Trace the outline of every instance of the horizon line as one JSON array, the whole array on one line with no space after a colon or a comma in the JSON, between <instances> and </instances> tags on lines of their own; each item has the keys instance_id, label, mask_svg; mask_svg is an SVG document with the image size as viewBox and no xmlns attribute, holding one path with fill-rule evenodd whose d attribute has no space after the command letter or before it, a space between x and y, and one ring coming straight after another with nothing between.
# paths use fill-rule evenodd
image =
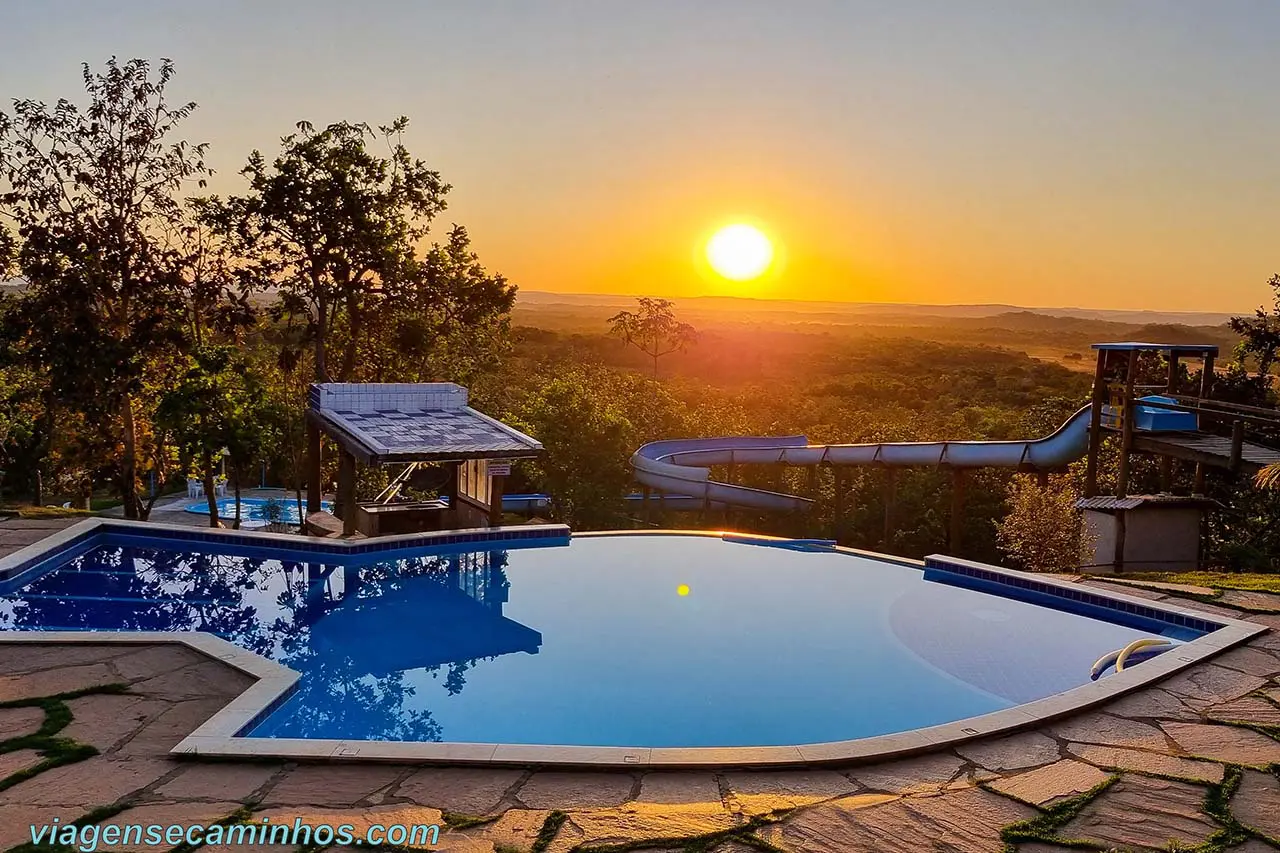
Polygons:
<instances>
[{"instance_id":1,"label":"horizon line","mask_svg":"<svg viewBox=\"0 0 1280 853\"><path fill-rule=\"evenodd\" d=\"M595 291L555 291L519 288L516 294L534 294L557 297L572 296L594 296L621 299L658 298L673 301L699 299L717 299L764 303L786 303L791 302L815 305L872 306L926 308L1007 308L1033 312L1053 310L1062 311L1086 311L1116 313L1149 313L1191 315L1198 314L1209 314L1231 316L1252 316L1262 305L1245 310L1175 309L1145 308L1110 308L1064 305L1019 305L1014 303L992 302L961 302L953 303L931 302L896 302L865 300L861 301L845 300L770 297L713 294L702 294L687 296L660 296L642 293L610 293Z\"/></svg>"}]
</instances>

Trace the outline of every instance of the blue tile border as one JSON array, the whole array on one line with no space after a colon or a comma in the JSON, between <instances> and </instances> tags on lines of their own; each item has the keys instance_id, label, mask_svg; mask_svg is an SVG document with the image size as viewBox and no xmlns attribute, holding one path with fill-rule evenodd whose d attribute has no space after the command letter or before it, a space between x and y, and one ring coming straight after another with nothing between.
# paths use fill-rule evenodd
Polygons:
<instances>
[{"instance_id":1,"label":"blue tile border","mask_svg":"<svg viewBox=\"0 0 1280 853\"><path fill-rule=\"evenodd\" d=\"M1148 629L1154 626L1170 626L1203 635L1217 631L1228 623L1146 603L1141 603L1084 588L1077 584L1060 584L1021 573L935 555L925 559L925 575L927 579L994 592L1013 598L1056 607L1096 618L1108 618Z\"/></svg>"}]
</instances>

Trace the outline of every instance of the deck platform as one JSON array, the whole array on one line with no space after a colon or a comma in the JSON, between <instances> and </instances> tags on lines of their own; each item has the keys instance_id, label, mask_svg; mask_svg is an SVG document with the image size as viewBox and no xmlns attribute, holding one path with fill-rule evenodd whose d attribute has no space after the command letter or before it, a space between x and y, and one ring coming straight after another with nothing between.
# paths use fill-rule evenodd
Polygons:
<instances>
[{"instance_id":1,"label":"deck platform","mask_svg":"<svg viewBox=\"0 0 1280 853\"><path fill-rule=\"evenodd\" d=\"M1230 468L1232 455L1232 437L1198 432L1187 432L1133 433L1132 446L1135 451L1162 455L1221 468ZM1240 465L1244 470L1255 470L1280 461L1280 450L1245 441L1241 444Z\"/></svg>"}]
</instances>

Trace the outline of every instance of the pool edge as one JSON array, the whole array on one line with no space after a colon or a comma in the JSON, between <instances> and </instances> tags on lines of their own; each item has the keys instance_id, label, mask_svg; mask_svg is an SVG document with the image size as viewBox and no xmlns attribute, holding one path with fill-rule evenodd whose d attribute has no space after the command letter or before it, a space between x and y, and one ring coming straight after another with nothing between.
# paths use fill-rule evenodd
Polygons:
<instances>
[{"instance_id":1,"label":"pool edge","mask_svg":"<svg viewBox=\"0 0 1280 853\"><path fill-rule=\"evenodd\" d=\"M546 766L603 769L706 769L728 767L798 767L878 761L944 749L968 741L1020 731L1095 707L1193 666L1269 630L1267 625L1155 602L1117 592L1096 592L1097 597L1111 602L1204 621L1221 627L1164 654L1102 680L1007 709L912 731L851 740L799 745L753 747L645 748L518 744L444 743L237 737L289 695L301 673L210 634L199 632L0 632L0 644L181 644L255 678L255 682L168 751L176 759L271 759L529 767ZM97 518L76 524L0 560L0 579L10 579L61 555L110 528L163 532L192 530L180 526ZM921 566L951 564L1029 583L1066 589L1077 585L1062 580L934 554L923 562L836 546L835 552ZM528 531L528 526L392 537L397 545L512 540L511 531ZM205 535L215 538L232 536L283 548L299 537L281 534L210 530ZM645 531L603 531L572 535L585 538L649 534ZM349 553L393 548L357 549L355 543L330 541L336 551ZM567 527L547 525L536 528L548 531L535 539L569 535ZM721 531L662 531L684 535L722 537Z\"/></svg>"}]
</instances>

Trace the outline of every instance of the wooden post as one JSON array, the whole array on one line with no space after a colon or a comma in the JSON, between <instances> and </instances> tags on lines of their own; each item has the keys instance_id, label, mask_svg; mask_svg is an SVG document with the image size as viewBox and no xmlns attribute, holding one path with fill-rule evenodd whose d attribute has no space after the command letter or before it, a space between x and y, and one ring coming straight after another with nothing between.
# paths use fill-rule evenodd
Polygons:
<instances>
[{"instance_id":1,"label":"wooden post","mask_svg":"<svg viewBox=\"0 0 1280 853\"><path fill-rule=\"evenodd\" d=\"M322 505L322 435L320 429L308 419L306 425L307 447L307 500L306 507L308 514L321 511Z\"/></svg>"},{"instance_id":2,"label":"wooden post","mask_svg":"<svg viewBox=\"0 0 1280 853\"><path fill-rule=\"evenodd\" d=\"M490 476L489 522L491 526L501 526L503 518L503 501L505 481L505 475Z\"/></svg>"},{"instance_id":3,"label":"wooden post","mask_svg":"<svg viewBox=\"0 0 1280 853\"><path fill-rule=\"evenodd\" d=\"M343 535L350 536L356 532L356 461L354 455L343 448L340 452L338 505L343 523Z\"/></svg>"},{"instance_id":4,"label":"wooden post","mask_svg":"<svg viewBox=\"0 0 1280 853\"><path fill-rule=\"evenodd\" d=\"M1177 350L1171 350L1167 355L1167 367L1166 392L1172 396L1178 393L1180 354ZM1173 458L1163 454L1159 460L1160 489L1162 493L1171 493L1173 489Z\"/></svg>"},{"instance_id":5,"label":"wooden post","mask_svg":"<svg viewBox=\"0 0 1280 853\"><path fill-rule=\"evenodd\" d=\"M1121 450L1117 483L1117 496L1124 498L1127 494L1130 471L1130 455L1132 444L1135 418L1134 405L1134 388L1136 377L1139 351L1130 350L1122 401L1122 420L1121 425L1122 435Z\"/></svg>"},{"instance_id":6,"label":"wooden post","mask_svg":"<svg viewBox=\"0 0 1280 853\"><path fill-rule=\"evenodd\" d=\"M733 484L735 476L735 464L732 457L732 452L731 454L730 460L727 464L726 471L726 483Z\"/></svg>"},{"instance_id":7,"label":"wooden post","mask_svg":"<svg viewBox=\"0 0 1280 853\"><path fill-rule=\"evenodd\" d=\"M1206 400L1211 396L1213 386L1215 357L1210 354L1204 354L1203 359L1202 373L1199 394L1200 401ZM1195 466L1193 494L1198 495L1203 495L1205 491L1206 468L1203 463L1197 462Z\"/></svg>"},{"instance_id":8,"label":"wooden post","mask_svg":"<svg viewBox=\"0 0 1280 853\"><path fill-rule=\"evenodd\" d=\"M1212 392L1214 377L1214 368L1215 360L1214 356L1210 354L1204 354L1200 393L1200 398L1203 400L1209 398Z\"/></svg>"},{"instance_id":9,"label":"wooden post","mask_svg":"<svg viewBox=\"0 0 1280 853\"><path fill-rule=\"evenodd\" d=\"M952 468L952 485L948 549L949 555L957 557L962 556L962 534L964 513L963 509L965 493L965 474L964 469Z\"/></svg>"},{"instance_id":10,"label":"wooden post","mask_svg":"<svg viewBox=\"0 0 1280 853\"><path fill-rule=\"evenodd\" d=\"M807 490L808 496L812 498L817 496L818 488L818 465L809 465L807 473Z\"/></svg>"},{"instance_id":11,"label":"wooden post","mask_svg":"<svg viewBox=\"0 0 1280 853\"><path fill-rule=\"evenodd\" d=\"M1171 350L1167 355L1167 365L1166 392L1171 395L1176 395L1178 391L1180 356L1179 350ZM1160 490L1164 493L1171 493L1173 489L1173 458L1166 455L1161 455L1159 462Z\"/></svg>"},{"instance_id":12,"label":"wooden post","mask_svg":"<svg viewBox=\"0 0 1280 853\"><path fill-rule=\"evenodd\" d=\"M1234 475L1238 474L1241 466L1245 423L1241 420L1235 420L1232 424L1232 433L1230 454L1228 467L1230 472Z\"/></svg>"},{"instance_id":13,"label":"wooden post","mask_svg":"<svg viewBox=\"0 0 1280 853\"><path fill-rule=\"evenodd\" d=\"M642 520L647 527L651 520L651 488L645 484L642 488Z\"/></svg>"},{"instance_id":14,"label":"wooden post","mask_svg":"<svg viewBox=\"0 0 1280 853\"><path fill-rule=\"evenodd\" d=\"M1091 405L1089 443L1084 490L1084 497L1092 497L1097 495L1098 460L1102 437L1101 423L1102 409L1106 399L1106 389L1105 376L1108 351L1099 349Z\"/></svg>"},{"instance_id":15,"label":"wooden post","mask_svg":"<svg viewBox=\"0 0 1280 853\"><path fill-rule=\"evenodd\" d=\"M886 466L883 487L883 497L884 507L882 541L882 547L889 549L894 531L894 514L896 499L896 469Z\"/></svg>"},{"instance_id":16,"label":"wooden post","mask_svg":"<svg viewBox=\"0 0 1280 853\"><path fill-rule=\"evenodd\" d=\"M1036 474L1037 482L1038 487L1042 490L1046 489L1049 484L1049 472L1045 470L1038 470Z\"/></svg>"}]
</instances>

